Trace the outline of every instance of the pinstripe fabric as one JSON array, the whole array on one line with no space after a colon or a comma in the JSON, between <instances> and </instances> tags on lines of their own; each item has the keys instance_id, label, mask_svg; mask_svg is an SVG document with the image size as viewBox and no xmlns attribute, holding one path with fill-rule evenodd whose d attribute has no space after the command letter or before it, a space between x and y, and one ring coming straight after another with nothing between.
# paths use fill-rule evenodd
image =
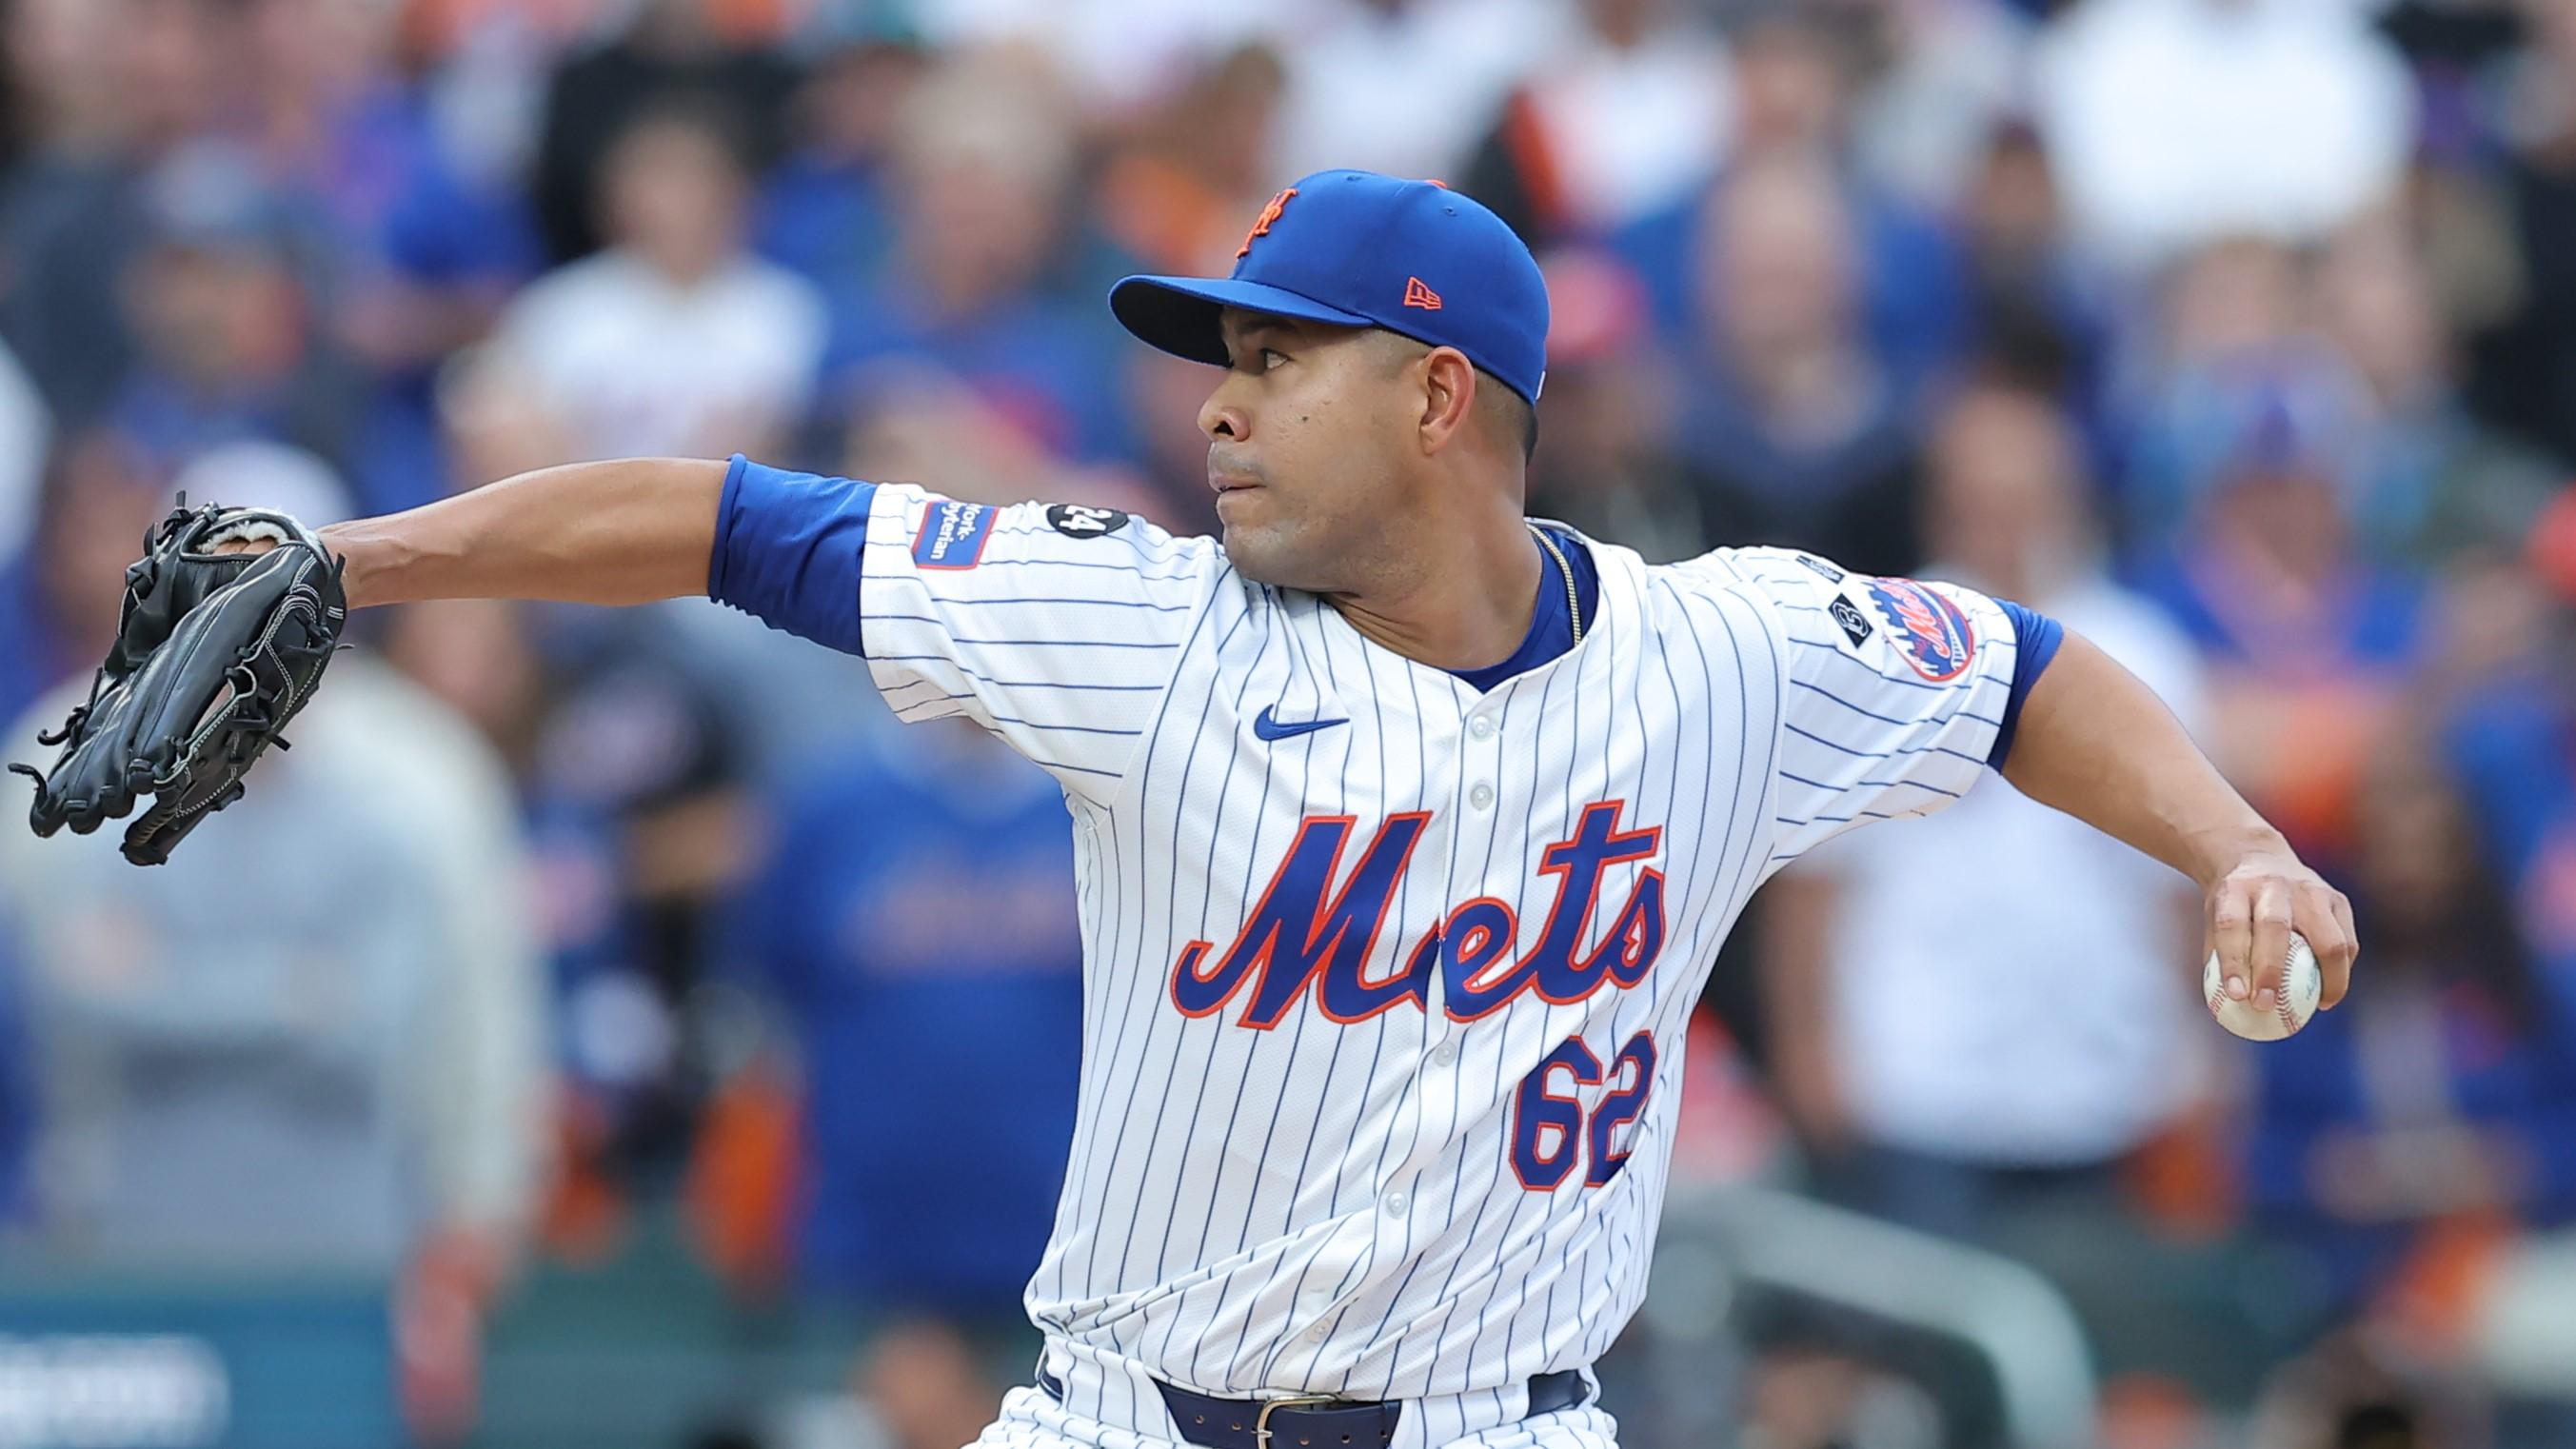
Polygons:
<instances>
[{"instance_id":1,"label":"pinstripe fabric","mask_svg":"<svg viewBox=\"0 0 2576 1449\"><path fill-rule=\"evenodd\" d=\"M965 713L1057 774L1074 820L1088 983L1077 1133L1052 1239L1026 1298L1067 1372L1068 1403L1022 1393L985 1444L1146 1443L1172 1432L1149 1378L1223 1396L1292 1391L1423 1401L1421 1444L1609 1444L1610 1421L1585 1409L1524 1429L1514 1397L1530 1375L1589 1364L1638 1307L1663 1197L1688 1014L1719 943L1758 884L1788 859L1856 823L1933 811L1969 788L1992 743L2012 678L2011 624L1989 600L1943 587L1974 648L1913 636L1871 580L1780 550L1729 550L1665 569L1596 543L1601 599L1583 645L1486 693L1367 642L1320 599L1244 580L1210 541L1173 539L1137 521L1097 538L1059 535L1036 504L1001 510L973 568L920 568L914 543L937 499L892 485L878 489L866 543L861 622L876 680L905 719ZM1574 935L1577 953L1620 952L1623 903L1660 921L1651 966L1560 999L1531 990L1486 1013L1460 1009L1475 932L1447 924L1467 902L1491 897L1515 916L1495 971L1537 958L1588 808L1609 809L1612 832L1653 832L1651 853L1606 864ZM1343 830L1319 909L1269 954L1325 958L1271 1022L1250 1024L1264 959L1213 1011L1185 1012L1178 978L1222 960L1310 828ZM1399 981L1418 947L1431 966L1418 994L1353 1020L1325 1015L1328 902L1358 877L1378 832L1420 819L1357 973L1363 983ZM1525 1078L1574 1037L1602 1064L1601 1081L1540 1080L1582 1113L1580 1131L1514 1133ZM1524 1185L1528 1159L1573 1152L1571 1174L1550 1190ZM1262 713L1323 727L1267 741L1252 726ZM1601 1114L1643 1089L1631 1121ZM1643 1035L1653 1060L1619 1056Z\"/></svg>"}]
</instances>

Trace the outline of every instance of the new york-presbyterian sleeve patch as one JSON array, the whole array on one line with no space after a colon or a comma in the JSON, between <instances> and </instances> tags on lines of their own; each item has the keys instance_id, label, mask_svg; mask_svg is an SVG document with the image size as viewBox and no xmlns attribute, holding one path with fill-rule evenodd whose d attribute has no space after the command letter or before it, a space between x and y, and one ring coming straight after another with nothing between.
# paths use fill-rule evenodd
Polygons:
<instances>
[{"instance_id":1,"label":"new york-presbyterian sleeve patch","mask_svg":"<svg viewBox=\"0 0 2576 1449\"><path fill-rule=\"evenodd\" d=\"M956 570L971 569L981 560L998 512L989 506L936 498L925 511L912 548L913 559L920 568Z\"/></svg>"}]
</instances>

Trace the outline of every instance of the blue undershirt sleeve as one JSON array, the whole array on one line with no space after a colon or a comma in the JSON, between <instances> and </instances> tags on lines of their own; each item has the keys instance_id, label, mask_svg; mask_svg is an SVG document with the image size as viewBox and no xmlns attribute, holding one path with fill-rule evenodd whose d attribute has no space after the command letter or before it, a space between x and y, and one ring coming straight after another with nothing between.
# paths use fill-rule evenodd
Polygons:
<instances>
[{"instance_id":1,"label":"blue undershirt sleeve","mask_svg":"<svg viewBox=\"0 0 2576 1449\"><path fill-rule=\"evenodd\" d=\"M731 458L721 499L706 591L711 599L750 614L776 628L850 654L863 654L859 601L865 542L875 484L766 467L737 454Z\"/></svg>"},{"instance_id":2,"label":"blue undershirt sleeve","mask_svg":"<svg viewBox=\"0 0 2576 1449\"><path fill-rule=\"evenodd\" d=\"M2029 692L2063 642L2063 627L2056 620L2013 602L1998 599L1994 602L2012 621L2018 647L2008 696L1987 764L1998 771L2003 768L2016 733L2019 713Z\"/></svg>"}]
</instances>

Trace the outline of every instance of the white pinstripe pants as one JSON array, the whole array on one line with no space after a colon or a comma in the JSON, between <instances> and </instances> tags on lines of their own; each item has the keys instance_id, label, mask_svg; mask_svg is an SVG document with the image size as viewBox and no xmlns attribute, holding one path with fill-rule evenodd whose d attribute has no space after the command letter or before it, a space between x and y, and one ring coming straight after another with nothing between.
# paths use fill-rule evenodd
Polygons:
<instances>
[{"instance_id":1,"label":"white pinstripe pants","mask_svg":"<svg viewBox=\"0 0 2576 1449\"><path fill-rule=\"evenodd\" d=\"M1107 1423L1070 1412L1043 1389L1022 1386L1007 1394L999 1417L968 1449L1187 1449L1185 1441ZM1612 1417L1592 1404L1452 1436L1427 1413L1418 1414L1409 1403L1391 1449L1616 1449L1616 1425Z\"/></svg>"}]
</instances>

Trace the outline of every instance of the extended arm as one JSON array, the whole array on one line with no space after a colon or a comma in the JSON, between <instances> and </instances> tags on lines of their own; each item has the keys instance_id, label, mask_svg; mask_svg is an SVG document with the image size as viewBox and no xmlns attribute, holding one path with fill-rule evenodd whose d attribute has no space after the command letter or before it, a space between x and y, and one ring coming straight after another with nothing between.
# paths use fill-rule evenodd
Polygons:
<instances>
[{"instance_id":1,"label":"extended arm","mask_svg":"<svg viewBox=\"0 0 2576 1449\"><path fill-rule=\"evenodd\" d=\"M533 599L608 605L633 604L706 592L728 463L714 460L642 459L575 464L525 473L399 514L349 521L320 530L324 543L348 559L345 584L351 608L461 597Z\"/></svg>"},{"instance_id":2,"label":"extended arm","mask_svg":"<svg viewBox=\"0 0 2576 1449\"><path fill-rule=\"evenodd\" d=\"M2323 1005L2333 1007L2345 993L2357 948L2348 901L2297 858L2285 840L2229 786L2153 693L2119 664L2070 629L2055 659L2029 690L2003 774L2023 794L2076 817L2186 874L2200 886L2206 899L2209 948L2219 953L2231 995L2241 997L2278 989L2291 929L2307 937L2323 971Z\"/></svg>"}]
</instances>

